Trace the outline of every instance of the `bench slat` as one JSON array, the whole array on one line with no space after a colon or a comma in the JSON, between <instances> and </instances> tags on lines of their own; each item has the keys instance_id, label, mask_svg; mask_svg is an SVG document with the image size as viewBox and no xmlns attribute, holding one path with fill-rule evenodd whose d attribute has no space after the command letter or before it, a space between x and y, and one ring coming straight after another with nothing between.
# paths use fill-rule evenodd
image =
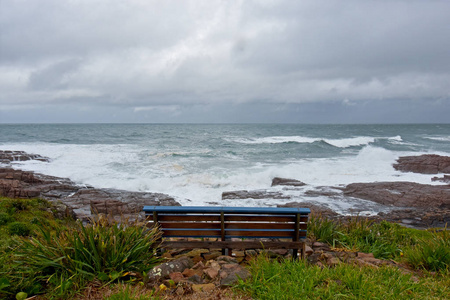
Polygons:
<instances>
[{"instance_id":1,"label":"bench slat","mask_svg":"<svg viewBox=\"0 0 450 300\"><path fill-rule=\"evenodd\" d=\"M277 249L297 249L301 247L304 241L293 242L263 241L163 241L161 245L162 247L173 248L224 248L247 249L263 249L261 248L268 249L274 248Z\"/></svg>"},{"instance_id":2,"label":"bench slat","mask_svg":"<svg viewBox=\"0 0 450 300\"><path fill-rule=\"evenodd\" d=\"M258 230L250 229L246 230L243 229L239 230L225 230L225 238L235 237L252 238L256 237L261 238L265 237L270 238L284 238L288 237L292 238L294 235L294 230ZM206 229L180 229L163 229L163 237L196 237L200 236L209 237L221 237L221 231L213 229L208 230ZM302 237L306 236L306 231L300 231L298 236Z\"/></svg>"},{"instance_id":3,"label":"bench slat","mask_svg":"<svg viewBox=\"0 0 450 300\"><path fill-rule=\"evenodd\" d=\"M230 229L292 229L294 225L287 223L258 223L246 222L244 223L225 223L224 226L225 230ZM207 229L221 229L221 223L215 222L164 222L160 222L160 227L163 231L166 228L172 229L177 228ZM307 230L307 224L299 224L299 229ZM152 222L148 224L151 226L155 223Z\"/></svg>"},{"instance_id":4,"label":"bench slat","mask_svg":"<svg viewBox=\"0 0 450 300\"><path fill-rule=\"evenodd\" d=\"M280 216L252 215L224 215L225 222L245 221L260 222L296 222L296 216ZM164 214L158 214L158 221L212 221L216 221L220 222L220 214L216 215L193 215L171 214L170 215ZM305 223L309 220L307 216L300 216L300 222ZM153 220L153 215L146 216L148 221Z\"/></svg>"}]
</instances>

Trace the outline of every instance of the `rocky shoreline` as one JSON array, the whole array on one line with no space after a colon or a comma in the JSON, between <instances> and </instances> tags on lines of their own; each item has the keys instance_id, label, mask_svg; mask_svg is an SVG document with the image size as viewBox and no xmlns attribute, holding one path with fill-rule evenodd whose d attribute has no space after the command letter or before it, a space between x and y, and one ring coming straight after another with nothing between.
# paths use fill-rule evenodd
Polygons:
<instances>
[{"instance_id":1,"label":"rocky shoreline","mask_svg":"<svg viewBox=\"0 0 450 300\"><path fill-rule=\"evenodd\" d=\"M164 205L177 206L181 205L174 198L166 194L146 192L134 192L112 189L101 189L88 186L80 186L66 178L60 178L12 168L10 163L15 161L36 160L48 162L48 158L35 154L30 154L20 151L0 151L0 161L3 165L0 169L0 195L12 198L27 198L40 197L54 202L58 208L60 214L80 219L86 219L96 213L100 213L113 216L122 216L134 218L143 217L142 210L143 205ZM305 195L314 196L322 196L333 198L339 193L346 197L362 199L389 207L389 212L381 212L371 218L395 222L408 226L418 228L443 227L450 222L450 186L448 182L450 170L450 157L435 155L400 157L393 167L399 171L441 175L444 177L434 177L429 180L444 182L441 184L421 184L410 182L391 182L353 183L343 187L320 187L313 190L304 191ZM222 196L222 200L258 199L281 199L286 201L291 199L282 192L264 190L250 191L225 191ZM329 208L309 202L289 202L277 206L294 207L310 207L314 213L333 218L341 218L341 216ZM304 188L307 184L293 179L279 178L273 178L272 187L279 187L283 189L292 190Z\"/></svg>"}]
</instances>

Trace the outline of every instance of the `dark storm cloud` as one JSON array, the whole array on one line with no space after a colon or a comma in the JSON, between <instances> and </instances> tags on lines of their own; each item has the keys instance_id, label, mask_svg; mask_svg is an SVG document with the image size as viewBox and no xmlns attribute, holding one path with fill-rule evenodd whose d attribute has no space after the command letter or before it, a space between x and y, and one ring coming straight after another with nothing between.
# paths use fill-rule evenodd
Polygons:
<instances>
[{"instance_id":1,"label":"dark storm cloud","mask_svg":"<svg viewBox=\"0 0 450 300\"><path fill-rule=\"evenodd\" d=\"M405 105L420 110L431 106L429 113L449 111L450 87L450 24L448 16L450 2L446 1L217 1L38 1L0 0L0 103L3 116L30 113L43 104L49 112L60 113L71 107L80 122L91 120L89 116L104 115L104 121L152 121L161 118L171 121L190 121L194 116L199 122L208 121L212 115L224 122L249 120L260 121L325 122L340 112L336 122L359 120L375 112L378 121L393 121L393 116L381 113L391 107ZM418 111L411 111L405 121L437 121L431 116L423 119ZM317 111L321 113L299 116L304 111ZM52 121L51 114L45 114L48 121Z\"/></svg>"}]
</instances>

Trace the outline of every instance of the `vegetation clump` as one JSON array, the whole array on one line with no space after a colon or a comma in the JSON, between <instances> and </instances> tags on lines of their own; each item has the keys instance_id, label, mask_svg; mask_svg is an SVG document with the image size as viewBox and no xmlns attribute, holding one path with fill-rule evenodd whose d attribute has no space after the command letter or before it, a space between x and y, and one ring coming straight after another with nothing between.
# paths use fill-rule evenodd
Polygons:
<instances>
[{"instance_id":1,"label":"vegetation clump","mask_svg":"<svg viewBox=\"0 0 450 300\"><path fill-rule=\"evenodd\" d=\"M12 221L13 219L8 213L4 212L0 212L0 226L5 225Z\"/></svg>"},{"instance_id":2,"label":"vegetation clump","mask_svg":"<svg viewBox=\"0 0 450 300\"><path fill-rule=\"evenodd\" d=\"M22 222L13 222L8 225L8 230L10 235L24 236L28 236L29 235L31 230L27 224Z\"/></svg>"}]
</instances>

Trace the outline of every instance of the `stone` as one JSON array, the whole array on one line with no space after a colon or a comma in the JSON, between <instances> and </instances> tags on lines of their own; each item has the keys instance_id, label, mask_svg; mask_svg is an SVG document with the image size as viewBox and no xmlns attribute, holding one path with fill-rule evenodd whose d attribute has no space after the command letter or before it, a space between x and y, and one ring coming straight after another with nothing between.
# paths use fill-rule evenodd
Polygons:
<instances>
[{"instance_id":1,"label":"stone","mask_svg":"<svg viewBox=\"0 0 450 300\"><path fill-rule=\"evenodd\" d=\"M248 250L245 250L246 257L247 256L257 256L258 253L256 253L258 252L252 249Z\"/></svg>"},{"instance_id":2,"label":"stone","mask_svg":"<svg viewBox=\"0 0 450 300\"><path fill-rule=\"evenodd\" d=\"M337 265L341 262L340 261L339 259L335 257L330 257L332 258L327 259L327 265L332 267Z\"/></svg>"},{"instance_id":3,"label":"stone","mask_svg":"<svg viewBox=\"0 0 450 300\"><path fill-rule=\"evenodd\" d=\"M238 263L236 259L232 257L228 256L219 256L216 260L219 264L220 265L232 263L236 264Z\"/></svg>"},{"instance_id":4,"label":"stone","mask_svg":"<svg viewBox=\"0 0 450 300\"><path fill-rule=\"evenodd\" d=\"M217 289L216 288L215 284L211 283L206 283L208 284L196 284L192 285L192 290L195 292L209 292L215 289Z\"/></svg>"},{"instance_id":5,"label":"stone","mask_svg":"<svg viewBox=\"0 0 450 300\"><path fill-rule=\"evenodd\" d=\"M188 269L185 269L182 273L183 276L187 277L191 277L195 275L200 276L200 278L203 274L203 270L201 269L197 269L195 270L190 268L186 268Z\"/></svg>"},{"instance_id":6,"label":"stone","mask_svg":"<svg viewBox=\"0 0 450 300\"><path fill-rule=\"evenodd\" d=\"M408 156L400 157L397 161L393 166L396 170L404 172L412 172L426 174L450 173L450 156L443 156L432 154L425 154L427 155L413 156Z\"/></svg>"},{"instance_id":7,"label":"stone","mask_svg":"<svg viewBox=\"0 0 450 300\"><path fill-rule=\"evenodd\" d=\"M241 266L237 264L225 264L219 272L219 274L221 278L220 282L220 286L224 287L226 286L230 286L238 282L239 278L245 281L247 279L251 276L250 272L248 270Z\"/></svg>"},{"instance_id":8,"label":"stone","mask_svg":"<svg viewBox=\"0 0 450 300\"><path fill-rule=\"evenodd\" d=\"M185 278L181 272L174 272L169 274L169 278L175 282L176 283L177 283L184 280Z\"/></svg>"},{"instance_id":9,"label":"stone","mask_svg":"<svg viewBox=\"0 0 450 300\"><path fill-rule=\"evenodd\" d=\"M191 268L195 270L198 269L203 269L205 268L205 264L204 266L203 262L198 262Z\"/></svg>"},{"instance_id":10,"label":"stone","mask_svg":"<svg viewBox=\"0 0 450 300\"><path fill-rule=\"evenodd\" d=\"M207 268L203 270L203 272L209 279L213 279L217 277L219 272L219 269L213 268Z\"/></svg>"},{"instance_id":11,"label":"stone","mask_svg":"<svg viewBox=\"0 0 450 300\"><path fill-rule=\"evenodd\" d=\"M194 249L189 252L182 255L192 257L200 256L205 253L209 253L209 250L207 249Z\"/></svg>"},{"instance_id":12,"label":"stone","mask_svg":"<svg viewBox=\"0 0 450 300\"><path fill-rule=\"evenodd\" d=\"M222 255L222 253L217 251L213 251L215 252L206 253L202 254L203 258L208 261L214 259L215 259L220 256Z\"/></svg>"},{"instance_id":13,"label":"stone","mask_svg":"<svg viewBox=\"0 0 450 300\"><path fill-rule=\"evenodd\" d=\"M186 269L191 267L194 265L191 259L187 257L182 257L175 260L158 265L153 268L147 273L146 278L148 284L153 285L160 281L161 279L165 279L169 278L169 274L176 272L181 272Z\"/></svg>"},{"instance_id":14,"label":"stone","mask_svg":"<svg viewBox=\"0 0 450 300\"><path fill-rule=\"evenodd\" d=\"M313 247L314 251L328 251L330 250L330 246L328 244L319 242L315 242L312 245L312 249Z\"/></svg>"},{"instance_id":15,"label":"stone","mask_svg":"<svg viewBox=\"0 0 450 300\"><path fill-rule=\"evenodd\" d=\"M202 278L200 277L202 276L196 275L192 275L194 276L190 276L187 280L188 281L195 284L203 284L204 282Z\"/></svg>"},{"instance_id":16,"label":"stone","mask_svg":"<svg viewBox=\"0 0 450 300\"><path fill-rule=\"evenodd\" d=\"M305 255L309 256L310 255L314 252L312 248L310 246L306 245L305 246Z\"/></svg>"},{"instance_id":17,"label":"stone","mask_svg":"<svg viewBox=\"0 0 450 300\"><path fill-rule=\"evenodd\" d=\"M243 251L233 251L233 256L238 257L245 257L245 252Z\"/></svg>"},{"instance_id":18,"label":"stone","mask_svg":"<svg viewBox=\"0 0 450 300\"><path fill-rule=\"evenodd\" d=\"M293 179L289 179L277 177L276 177L272 179L272 183L271 186L293 186L297 187L306 185L306 184L298 180Z\"/></svg>"}]
</instances>

